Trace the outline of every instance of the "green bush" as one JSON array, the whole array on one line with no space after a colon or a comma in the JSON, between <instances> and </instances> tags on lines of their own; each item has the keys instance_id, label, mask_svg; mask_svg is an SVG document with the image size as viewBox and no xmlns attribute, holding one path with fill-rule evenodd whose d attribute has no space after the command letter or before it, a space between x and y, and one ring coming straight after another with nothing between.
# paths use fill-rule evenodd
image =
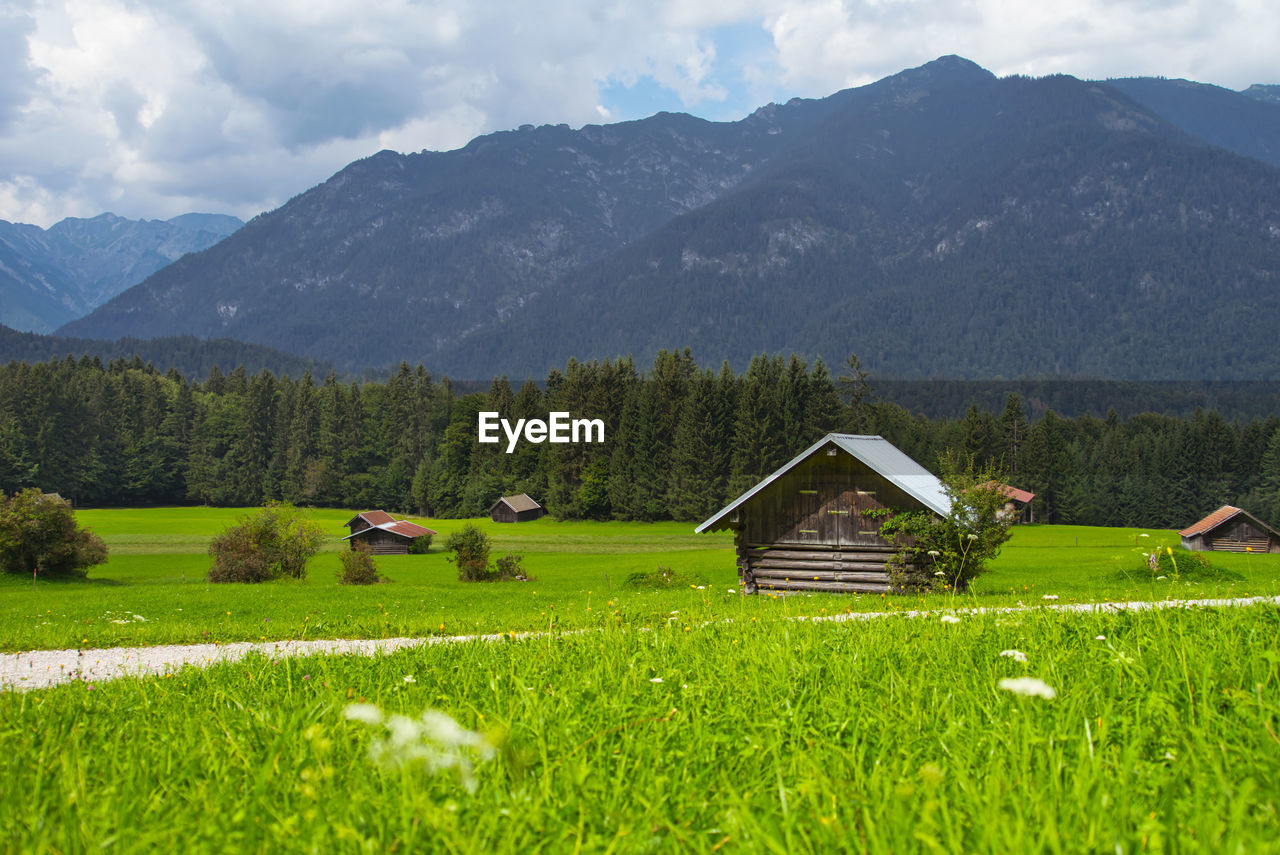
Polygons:
<instances>
[{"instance_id":1,"label":"green bush","mask_svg":"<svg viewBox=\"0 0 1280 855\"><path fill-rule=\"evenodd\" d=\"M496 577L503 580L530 581L531 577L526 575L522 567L523 555L509 553L496 561Z\"/></svg>"},{"instance_id":2,"label":"green bush","mask_svg":"<svg viewBox=\"0 0 1280 855\"><path fill-rule=\"evenodd\" d=\"M972 456L949 451L940 458L941 484L951 503L950 514L941 517L929 511L894 512L890 510L864 513L884 518L879 530L886 539L904 544L890 563L893 584L903 587L920 587L964 592L974 578L986 572L988 562L999 554L1001 547L1009 538L1013 517L1004 511L1008 500L1001 489L1002 473L992 467L976 467Z\"/></svg>"},{"instance_id":3,"label":"green bush","mask_svg":"<svg viewBox=\"0 0 1280 855\"><path fill-rule=\"evenodd\" d=\"M303 513L287 503L270 503L252 514L242 517L238 523L228 528L210 543L209 552L214 561L208 576L209 582L260 582L283 576L300 579L305 577L307 560L318 552L324 538L321 528L307 521Z\"/></svg>"},{"instance_id":4,"label":"green bush","mask_svg":"<svg viewBox=\"0 0 1280 855\"><path fill-rule=\"evenodd\" d=\"M6 573L30 575L34 581L36 577L73 574L85 575L85 568L106 562L108 555L107 547L97 535L78 527L70 503L55 494L46 494L35 488L28 488L7 499L0 493L0 567Z\"/></svg>"},{"instance_id":5,"label":"green bush","mask_svg":"<svg viewBox=\"0 0 1280 855\"><path fill-rule=\"evenodd\" d=\"M340 553L341 570L339 574L339 583L349 585L365 585L374 584L384 580L379 574L371 551L367 544L357 543L353 548Z\"/></svg>"},{"instance_id":6,"label":"green bush","mask_svg":"<svg viewBox=\"0 0 1280 855\"><path fill-rule=\"evenodd\" d=\"M489 567L488 560L490 544L488 535L473 523L467 523L462 529L451 534L446 541L445 546L453 555L448 559L458 567L459 581L489 581L496 578L496 572Z\"/></svg>"},{"instance_id":7,"label":"green bush","mask_svg":"<svg viewBox=\"0 0 1280 855\"><path fill-rule=\"evenodd\" d=\"M1163 579L1185 581L1233 580L1243 580L1243 575L1212 565L1208 554L1184 549L1161 548L1157 547L1152 553L1143 553L1145 566L1154 581Z\"/></svg>"},{"instance_id":8,"label":"green bush","mask_svg":"<svg viewBox=\"0 0 1280 855\"><path fill-rule=\"evenodd\" d=\"M428 554L432 541L432 535L428 534L414 538L410 542L408 550L409 554Z\"/></svg>"},{"instance_id":9,"label":"green bush","mask_svg":"<svg viewBox=\"0 0 1280 855\"><path fill-rule=\"evenodd\" d=\"M706 582L700 577L674 570L667 566L659 566L653 571L636 571L629 574L624 581L624 587L636 589L665 589L695 587Z\"/></svg>"}]
</instances>

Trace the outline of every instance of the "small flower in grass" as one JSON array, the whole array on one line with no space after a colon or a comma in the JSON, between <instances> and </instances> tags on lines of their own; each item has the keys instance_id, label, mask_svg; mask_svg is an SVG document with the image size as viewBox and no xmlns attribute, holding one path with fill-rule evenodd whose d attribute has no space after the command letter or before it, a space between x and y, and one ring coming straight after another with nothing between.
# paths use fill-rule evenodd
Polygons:
<instances>
[{"instance_id":1,"label":"small flower in grass","mask_svg":"<svg viewBox=\"0 0 1280 855\"><path fill-rule=\"evenodd\" d=\"M967 535L967 539L970 541L976 541L979 537L975 534L971 534L973 533Z\"/></svg>"},{"instance_id":2,"label":"small flower in grass","mask_svg":"<svg viewBox=\"0 0 1280 855\"><path fill-rule=\"evenodd\" d=\"M1043 601L1044 600L1054 601L1058 599L1058 595L1052 594L1046 594L1042 596Z\"/></svg>"},{"instance_id":3,"label":"small flower in grass","mask_svg":"<svg viewBox=\"0 0 1280 855\"><path fill-rule=\"evenodd\" d=\"M1097 635L1096 637L1095 635L1095 640L1100 641L1105 641L1107 636L1103 635Z\"/></svg>"},{"instance_id":4,"label":"small flower in grass","mask_svg":"<svg viewBox=\"0 0 1280 855\"><path fill-rule=\"evenodd\" d=\"M1008 649L1000 652L1001 657L1009 658L1015 661L1024 663L1027 662L1027 655L1021 651L1014 649Z\"/></svg>"},{"instance_id":5,"label":"small flower in grass","mask_svg":"<svg viewBox=\"0 0 1280 855\"><path fill-rule=\"evenodd\" d=\"M406 683L416 683L416 678L412 675L407 675L402 679Z\"/></svg>"},{"instance_id":6,"label":"small flower in grass","mask_svg":"<svg viewBox=\"0 0 1280 855\"><path fill-rule=\"evenodd\" d=\"M309 674L304 674L301 679L304 681L309 681L311 678Z\"/></svg>"},{"instance_id":7,"label":"small flower in grass","mask_svg":"<svg viewBox=\"0 0 1280 855\"><path fill-rule=\"evenodd\" d=\"M940 570L936 571L933 575L936 577L945 577L945 572Z\"/></svg>"},{"instance_id":8,"label":"small flower in grass","mask_svg":"<svg viewBox=\"0 0 1280 855\"><path fill-rule=\"evenodd\" d=\"M729 588L731 589L727 589L727 593L732 594L736 594L738 593L737 589Z\"/></svg>"},{"instance_id":9,"label":"small flower in grass","mask_svg":"<svg viewBox=\"0 0 1280 855\"><path fill-rule=\"evenodd\" d=\"M1056 691L1042 680L1032 677L1021 677L1017 678L1005 678L1000 680L998 685L1000 689L1024 696L1041 698L1050 700L1056 697Z\"/></svg>"},{"instance_id":10,"label":"small flower in grass","mask_svg":"<svg viewBox=\"0 0 1280 855\"><path fill-rule=\"evenodd\" d=\"M372 725L380 724L383 720L382 712L377 706L365 703L354 703L347 706L344 711L344 716L349 720L358 721Z\"/></svg>"},{"instance_id":11,"label":"small flower in grass","mask_svg":"<svg viewBox=\"0 0 1280 855\"><path fill-rule=\"evenodd\" d=\"M473 768L476 761L487 761L495 758L497 745L493 737L464 728L450 716L440 711L428 710L415 719L400 715L385 716L378 707L368 704L351 704L343 711L346 719L386 728L386 736L377 739L370 745L370 759L385 765L397 766L422 762L431 773L456 769L463 786L472 793L476 785Z\"/></svg>"},{"instance_id":12,"label":"small flower in grass","mask_svg":"<svg viewBox=\"0 0 1280 855\"><path fill-rule=\"evenodd\" d=\"M650 678L650 682L660 684L664 682L662 677L654 677Z\"/></svg>"},{"instance_id":13,"label":"small flower in grass","mask_svg":"<svg viewBox=\"0 0 1280 855\"><path fill-rule=\"evenodd\" d=\"M940 619L941 622L949 624L955 624L960 622L960 618L954 615L947 614L941 616Z\"/></svg>"},{"instance_id":14,"label":"small flower in grass","mask_svg":"<svg viewBox=\"0 0 1280 855\"><path fill-rule=\"evenodd\" d=\"M1146 533L1142 533L1137 536L1141 537L1150 537L1150 535Z\"/></svg>"},{"instance_id":15,"label":"small flower in grass","mask_svg":"<svg viewBox=\"0 0 1280 855\"><path fill-rule=\"evenodd\" d=\"M941 553L937 550L929 550L926 554L930 557L935 558L939 557Z\"/></svg>"},{"instance_id":16,"label":"small flower in grass","mask_svg":"<svg viewBox=\"0 0 1280 855\"><path fill-rule=\"evenodd\" d=\"M1156 580L1159 581L1167 580L1167 576L1161 575L1156 577Z\"/></svg>"}]
</instances>

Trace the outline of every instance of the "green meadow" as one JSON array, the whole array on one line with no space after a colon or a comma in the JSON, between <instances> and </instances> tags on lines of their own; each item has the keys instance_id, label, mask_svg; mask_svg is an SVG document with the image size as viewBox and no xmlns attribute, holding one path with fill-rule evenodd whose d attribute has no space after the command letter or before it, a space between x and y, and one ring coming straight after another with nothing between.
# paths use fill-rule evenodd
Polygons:
<instances>
[{"instance_id":1,"label":"green meadow","mask_svg":"<svg viewBox=\"0 0 1280 855\"><path fill-rule=\"evenodd\" d=\"M110 545L112 559L76 582L4 578L0 591L0 634L6 652L47 648L300 638L379 637L535 630L533 637L434 645L381 656L254 657L213 667L0 695L0 751L21 761L0 765L0 834L14 852L318 852L1266 852L1280 852L1280 609L1274 605L1074 614L1039 607L1054 602L1280 594L1280 555L1213 555L1214 572L1195 578L1154 579L1140 553L1177 543L1171 531L1036 526L1019 529L971 594L914 596L738 595L729 537L694 535L688 524L538 522L516 525L484 524L497 555L519 552L534 581L461 584L439 543L463 521L420 520L441 533L429 555L378 558L386 584L348 588L335 582L346 511L315 511L312 517L332 536L304 579L255 586L206 584L208 540L243 511L185 508L83 511L78 516ZM693 580L679 589L635 590L626 577L667 566ZM974 614L966 608L1020 604L1024 611ZM846 612L918 612L863 620Z\"/></svg>"},{"instance_id":2,"label":"green meadow","mask_svg":"<svg viewBox=\"0 0 1280 855\"><path fill-rule=\"evenodd\" d=\"M10 851L37 852L619 852L1280 852L1280 649L1280 609L1270 606L1081 615L1038 609L1016 614L800 622L760 617L734 602L716 623L676 618L647 632L630 628L419 648L380 657L261 658L154 677L0 694L0 746L13 761L0 765L0 827ZM1001 680L1033 678L1040 695L1002 689ZM403 715L390 728L351 718ZM451 717L417 727L425 710Z\"/></svg>"},{"instance_id":3,"label":"green meadow","mask_svg":"<svg viewBox=\"0 0 1280 855\"><path fill-rule=\"evenodd\" d=\"M415 519L440 533L427 555L378 557L378 568L389 581L370 587L338 585L338 556L350 511L316 510L310 516L331 537L320 554L309 562L307 578L256 585L207 584L208 540L243 514L245 509L161 508L80 511L77 518L107 541L111 559L81 579L49 581L0 576L0 651L211 642L444 635L665 624L672 609L714 620L734 600L739 608L761 616L1042 603L1047 595L1060 602L1280 594L1280 555L1212 554L1216 574L1206 577L1157 579L1146 569L1142 552L1178 544L1175 532L1062 526L1021 526L970 595L882 596L739 596L732 543L728 534L698 535L685 523L561 522L548 518L518 525L478 521L493 539L492 559L510 552L521 554L532 582L460 583L441 543L466 521ZM671 590L636 590L626 586L627 576L668 566L703 586Z\"/></svg>"}]
</instances>

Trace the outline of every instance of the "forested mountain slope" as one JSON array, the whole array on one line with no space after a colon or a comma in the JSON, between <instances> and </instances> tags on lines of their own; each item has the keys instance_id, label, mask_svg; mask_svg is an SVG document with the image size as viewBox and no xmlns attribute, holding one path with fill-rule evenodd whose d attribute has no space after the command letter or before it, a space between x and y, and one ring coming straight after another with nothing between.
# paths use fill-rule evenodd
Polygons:
<instances>
[{"instance_id":1,"label":"forested mountain slope","mask_svg":"<svg viewBox=\"0 0 1280 855\"><path fill-rule=\"evenodd\" d=\"M875 373L905 376L1006 376L1075 373L1128 378L1273 378L1280 375L1280 347L1268 324L1280 307L1280 169L1223 149L1136 101L1113 86L1066 77L1000 79L958 56L946 58L822 100L772 105L737 123L713 123L671 113L612 126L529 128L482 137L456 152L405 155L383 152L347 168L199 256L186 257L62 331L81 336L226 335L360 367L406 359L456 377L535 376L573 356L653 355L660 347L693 347L699 360L743 362L760 351L793 351L835 362L854 350ZM1222 143L1255 144L1257 135L1241 133ZM1239 95L1249 109L1273 106Z\"/></svg>"}]
</instances>

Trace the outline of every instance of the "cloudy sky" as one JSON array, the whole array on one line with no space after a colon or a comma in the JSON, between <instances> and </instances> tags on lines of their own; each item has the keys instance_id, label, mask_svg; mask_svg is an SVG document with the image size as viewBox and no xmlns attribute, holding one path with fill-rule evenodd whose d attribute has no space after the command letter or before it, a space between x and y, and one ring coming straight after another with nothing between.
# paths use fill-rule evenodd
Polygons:
<instances>
[{"instance_id":1,"label":"cloudy sky","mask_svg":"<svg viewBox=\"0 0 1280 855\"><path fill-rule=\"evenodd\" d=\"M529 123L589 124L643 117L664 109L731 121L770 101L823 96L956 52L1001 75L1065 73L1094 78L1137 75L1182 77L1239 89L1255 82L1280 83L1280 4L1272 0L654 0L97 0L0 0L0 219L47 226L64 216L90 216L109 210L128 217L166 217L189 211L232 213L247 219L327 178L346 163L385 148L406 151L455 149L477 135Z\"/></svg>"}]
</instances>

